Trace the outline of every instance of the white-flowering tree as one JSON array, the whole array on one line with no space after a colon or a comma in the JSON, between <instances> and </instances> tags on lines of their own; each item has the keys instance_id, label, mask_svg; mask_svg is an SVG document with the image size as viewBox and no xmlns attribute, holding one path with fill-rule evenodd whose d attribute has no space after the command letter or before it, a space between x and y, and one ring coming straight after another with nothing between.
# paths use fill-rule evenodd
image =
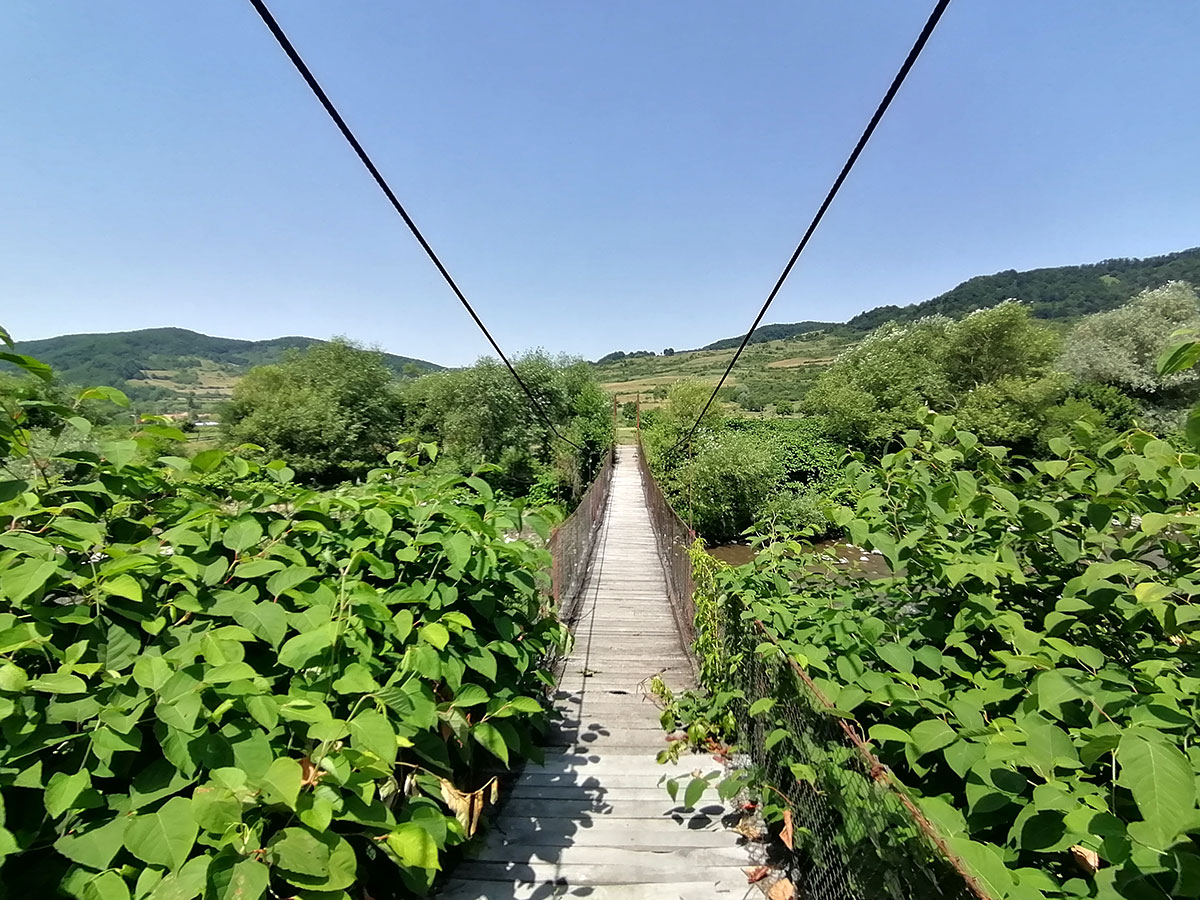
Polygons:
<instances>
[{"instance_id":1,"label":"white-flowering tree","mask_svg":"<svg viewBox=\"0 0 1200 900\"><path fill-rule=\"evenodd\" d=\"M1177 341L1171 336L1179 330L1200 327L1200 300L1192 286L1184 282L1171 282L1158 288L1142 292L1118 309L1090 316L1082 320L1066 340L1059 367L1082 381L1108 384L1154 405L1170 404L1183 398L1200 383L1200 374L1193 369L1161 375L1155 363L1166 348Z\"/></svg>"}]
</instances>

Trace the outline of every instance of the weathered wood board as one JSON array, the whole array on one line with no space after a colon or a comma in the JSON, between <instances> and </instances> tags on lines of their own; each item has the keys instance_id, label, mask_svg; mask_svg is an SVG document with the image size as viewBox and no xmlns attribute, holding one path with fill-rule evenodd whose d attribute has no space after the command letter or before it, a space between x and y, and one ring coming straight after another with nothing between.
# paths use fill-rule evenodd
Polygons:
<instances>
[{"instance_id":1,"label":"weathered wood board","mask_svg":"<svg viewBox=\"0 0 1200 900\"><path fill-rule=\"evenodd\" d=\"M575 634L575 649L565 664L555 700L556 722L547 738L545 764L525 766L473 857L456 867L439 895L444 900L531 900L578 897L593 900L703 900L746 897L759 893L745 878L750 855L738 845L739 836L721 824L725 808L703 800L698 810L683 810L661 786L665 775L689 779L694 769L706 774L719 768L709 757L692 756L673 766L659 766L654 757L666 744L656 706L646 698L648 680L662 673L673 689L691 685L691 668L667 600L665 580L645 500L635 447L621 447Z\"/></svg>"}]
</instances>

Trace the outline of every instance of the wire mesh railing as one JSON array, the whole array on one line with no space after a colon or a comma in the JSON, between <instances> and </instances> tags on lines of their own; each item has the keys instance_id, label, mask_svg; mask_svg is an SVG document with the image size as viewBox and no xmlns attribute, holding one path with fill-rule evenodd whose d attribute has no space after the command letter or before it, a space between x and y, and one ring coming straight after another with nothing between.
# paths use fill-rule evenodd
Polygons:
<instances>
[{"instance_id":1,"label":"wire mesh railing","mask_svg":"<svg viewBox=\"0 0 1200 900\"><path fill-rule=\"evenodd\" d=\"M609 448L592 482L582 496L574 511L552 533L549 543L552 559L551 577L552 595L562 620L569 623L574 621L578 613L579 602L597 542L599 528L609 497L614 461L614 448Z\"/></svg>"},{"instance_id":2,"label":"wire mesh railing","mask_svg":"<svg viewBox=\"0 0 1200 900\"><path fill-rule=\"evenodd\" d=\"M690 649L696 637L692 568L689 548L695 539L695 533L674 510L655 479L649 466L647 455L639 437L637 451L644 493L666 580L668 597L675 620L685 646Z\"/></svg>"},{"instance_id":3,"label":"wire mesh railing","mask_svg":"<svg viewBox=\"0 0 1200 900\"><path fill-rule=\"evenodd\" d=\"M787 866L798 897L824 900L991 900L986 892L893 775L871 751L852 725L839 715L799 664L787 656L764 625L748 615L736 596L698 597L699 643L722 656L702 667L702 680L707 690L737 692L731 708L737 729L735 743L755 781L791 809L796 833ZM750 716L750 705L767 697L772 701L766 714ZM701 573L702 592L713 583Z\"/></svg>"}]
</instances>

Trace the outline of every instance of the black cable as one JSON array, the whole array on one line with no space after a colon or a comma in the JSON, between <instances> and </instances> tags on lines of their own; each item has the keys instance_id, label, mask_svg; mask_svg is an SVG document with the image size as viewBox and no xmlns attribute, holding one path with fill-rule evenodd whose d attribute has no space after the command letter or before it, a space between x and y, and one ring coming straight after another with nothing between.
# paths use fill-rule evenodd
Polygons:
<instances>
[{"instance_id":1,"label":"black cable","mask_svg":"<svg viewBox=\"0 0 1200 900\"><path fill-rule=\"evenodd\" d=\"M873 133L916 61L951 0L939 0L889 88L786 265L698 417L686 435L667 452L672 452L691 439L765 314L777 295Z\"/></svg>"},{"instance_id":2,"label":"black cable","mask_svg":"<svg viewBox=\"0 0 1200 900\"><path fill-rule=\"evenodd\" d=\"M262 0L249 0L278 43L371 175L443 278L501 359L555 437L583 453L583 448L560 433L539 400L518 373L475 310L375 165Z\"/></svg>"}]
</instances>

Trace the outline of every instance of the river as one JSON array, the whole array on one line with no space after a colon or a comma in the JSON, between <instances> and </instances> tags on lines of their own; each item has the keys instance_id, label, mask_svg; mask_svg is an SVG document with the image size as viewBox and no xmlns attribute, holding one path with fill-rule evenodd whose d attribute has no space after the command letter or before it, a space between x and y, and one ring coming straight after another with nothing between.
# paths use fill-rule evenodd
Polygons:
<instances>
[{"instance_id":1,"label":"river","mask_svg":"<svg viewBox=\"0 0 1200 900\"><path fill-rule=\"evenodd\" d=\"M826 556L826 561L838 568L866 578L882 578L891 574L889 566L881 555L842 541L830 540L822 540L811 545L813 550ZM755 549L747 544L735 543L706 548L709 555L732 566L739 566L753 561L757 554Z\"/></svg>"}]
</instances>

